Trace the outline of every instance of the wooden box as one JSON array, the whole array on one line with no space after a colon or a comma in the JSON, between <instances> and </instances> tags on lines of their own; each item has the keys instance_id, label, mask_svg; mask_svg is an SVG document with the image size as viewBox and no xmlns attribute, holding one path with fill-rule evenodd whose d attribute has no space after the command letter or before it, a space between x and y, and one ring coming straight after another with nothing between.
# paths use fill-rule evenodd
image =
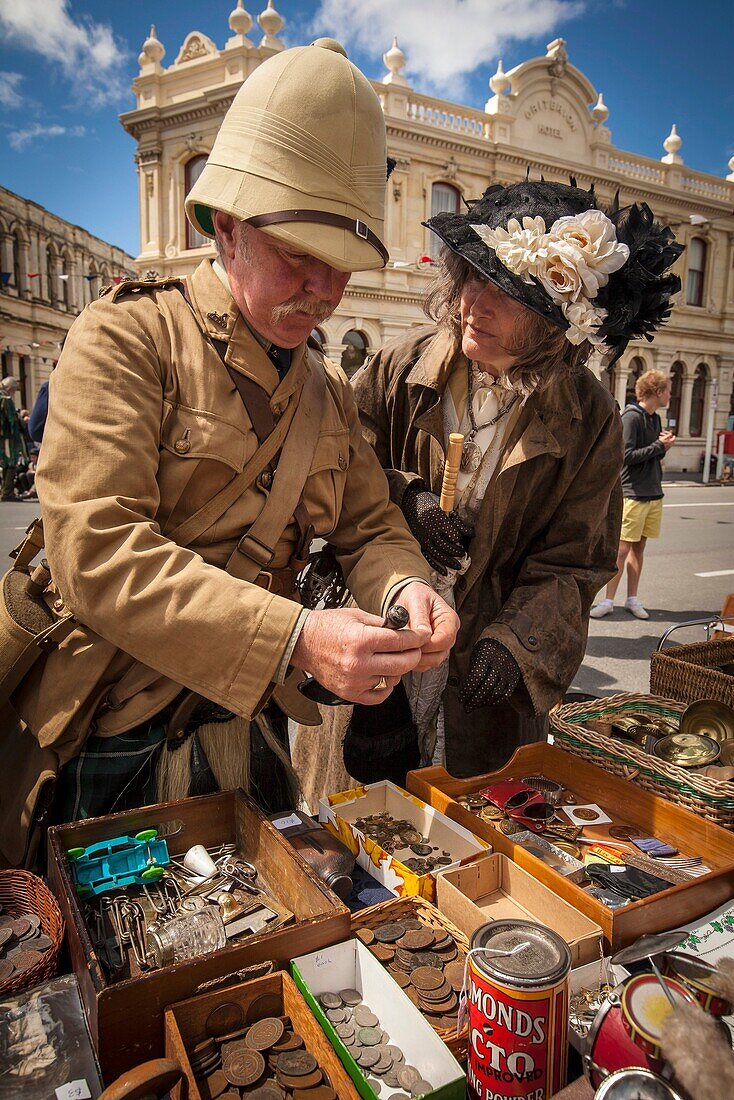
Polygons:
<instances>
[{"instance_id":1,"label":"wooden box","mask_svg":"<svg viewBox=\"0 0 734 1100\"><path fill-rule=\"evenodd\" d=\"M243 1007L248 1022L254 1022L257 1016L250 1017L248 1011L255 1000L265 994L274 994L282 998L282 1014L290 1017L294 1031L301 1035L309 1051L318 1061L341 1100L359 1100L359 1094L337 1054L288 973L281 971L263 977L175 1003L165 1010L165 1055L180 1065L187 1079L172 1090L172 1100L202 1100L202 1096L191 1068L187 1051L206 1038L205 1023L210 1013L220 1004L235 1003Z\"/></svg>"},{"instance_id":2,"label":"wooden box","mask_svg":"<svg viewBox=\"0 0 734 1100\"><path fill-rule=\"evenodd\" d=\"M600 926L560 897L517 864L501 853L494 853L464 866L440 872L436 877L437 906L471 941L473 933L482 925L493 920L518 919L543 923L558 932L568 945L571 952L573 967L600 960L602 934Z\"/></svg>"},{"instance_id":3,"label":"wooden box","mask_svg":"<svg viewBox=\"0 0 734 1100\"><path fill-rule=\"evenodd\" d=\"M267 959L286 965L292 956L338 942L350 935L349 912L242 791L232 791L171 802L53 827L49 831L49 878L66 922L72 967L78 979L87 1018L104 1077L108 1082L130 1067L163 1053L163 1010L172 1003L194 995L201 984ZM132 835L151 827L162 827L171 855L181 855L196 843L211 846L234 841L240 854L256 866L265 885L295 914L296 923L251 937L208 955L198 957L109 984L96 954L76 894L65 855L66 850L121 835Z\"/></svg>"},{"instance_id":4,"label":"wooden box","mask_svg":"<svg viewBox=\"0 0 734 1100\"><path fill-rule=\"evenodd\" d=\"M406 785L410 791L489 842L495 851L505 854L601 927L608 945L613 951L634 941L641 935L676 928L716 908L734 895L734 834L545 742L521 747L502 770L468 779L454 779L440 766L409 772ZM599 803L618 824L631 824L680 848L681 852L701 855L712 872L616 910L607 908L582 888L569 882L504 834L454 801L456 797L470 794L504 778L518 778L540 774L558 782L578 796L580 803Z\"/></svg>"}]
</instances>

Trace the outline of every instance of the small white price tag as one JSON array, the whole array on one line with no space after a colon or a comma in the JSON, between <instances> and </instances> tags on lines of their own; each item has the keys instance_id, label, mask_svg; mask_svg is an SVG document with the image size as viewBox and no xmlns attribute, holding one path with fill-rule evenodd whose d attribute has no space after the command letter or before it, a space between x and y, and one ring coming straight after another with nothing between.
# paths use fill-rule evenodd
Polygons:
<instances>
[{"instance_id":1,"label":"small white price tag","mask_svg":"<svg viewBox=\"0 0 734 1100\"><path fill-rule=\"evenodd\" d=\"M55 1095L58 1100L89 1100L91 1093L85 1079L81 1079L75 1081L69 1082L62 1086L55 1089Z\"/></svg>"},{"instance_id":2,"label":"small white price tag","mask_svg":"<svg viewBox=\"0 0 734 1100\"><path fill-rule=\"evenodd\" d=\"M291 815L282 817L273 820L272 823L276 829L282 831L295 826L301 825L302 823L300 819L295 813Z\"/></svg>"}]
</instances>

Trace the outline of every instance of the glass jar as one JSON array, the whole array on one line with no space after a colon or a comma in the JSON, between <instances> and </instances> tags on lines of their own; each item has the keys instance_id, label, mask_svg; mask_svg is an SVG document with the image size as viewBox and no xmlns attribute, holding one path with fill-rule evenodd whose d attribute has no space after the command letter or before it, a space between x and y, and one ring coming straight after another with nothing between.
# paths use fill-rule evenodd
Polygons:
<instances>
[{"instance_id":1,"label":"glass jar","mask_svg":"<svg viewBox=\"0 0 734 1100\"><path fill-rule=\"evenodd\" d=\"M221 913L218 907L210 905L197 911L176 916L148 934L148 941L153 963L156 967L166 966L183 960L215 951L226 945L226 933Z\"/></svg>"}]
</instances>

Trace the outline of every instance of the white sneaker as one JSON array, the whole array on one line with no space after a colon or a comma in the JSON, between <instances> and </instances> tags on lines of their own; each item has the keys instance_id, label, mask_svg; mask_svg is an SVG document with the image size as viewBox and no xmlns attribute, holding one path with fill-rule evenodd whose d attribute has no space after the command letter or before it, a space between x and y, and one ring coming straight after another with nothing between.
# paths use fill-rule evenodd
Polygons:
<instances>
[{"instance_id":1,"label":"white sneaker","mask_svg":"<svg viewBox=\"0 0 734 1100\"><path fill-rule=\"evenodd\" d=\"M614 609L614 601L605 598L592 608L590 612L590 617L594 619L600 619L612 613Z\"/></svg>"},{"instance_id":2,"label":"white sneaker","mask_svg":"<svg viewBox=\"0 0 734 1100\"><path fill-rule=\"evenodd\" d=\"M638 619L643 620L649 619L649 615L643 604L641 602L638 597L630 597L625 602L625 609L629 611L632 615Z\"/></svg>"}]
</instances>

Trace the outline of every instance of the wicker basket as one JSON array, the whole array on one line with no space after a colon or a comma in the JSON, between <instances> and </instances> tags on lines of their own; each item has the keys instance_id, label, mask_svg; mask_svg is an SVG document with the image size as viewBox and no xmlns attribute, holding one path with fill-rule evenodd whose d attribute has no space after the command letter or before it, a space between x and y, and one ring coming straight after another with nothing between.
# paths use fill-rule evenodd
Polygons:
<instances>
[{"instance_id":1,"label":"wicker basket","mask_svg":"<svg viewBox=\"0 0 734 1100\"><path fill-rule=\"evenodd\" d=\"M463 961L469 949L469 942L466 936L430 902L419 896L409 896L383 902L360 911L353 916L351 922L352 933L361 928L375 929L384 924L406 918L413 918L418 920L429 928L447 932L453 937L459 951L459 959ZM467 1023L458 1037L454 1029L434 1029L456 1058L462 1061L466 1056L468 1029Z\"/></svg>"},{"instance_id":2,"label":"wicker basket","mask_svg":"<svg viewBox=\"0 0 734 1100\"><path fill-rule=\"evenodd\" d=\"M55 898L41 879L23 870L0 871L0 901L3 913L14 917L30 911L40 917L40 930L51 939L53 945L44 952L42 960L23 972L14 974L4 982L0 982L0 996L7 996L32 987L53 977L57 973L59 955L64 935L64 924L61 912Z\"/></svg>"},{"instance_id":3,"label":"wicker basket","mask_svg":"<svg viewBox=\"0 0 734 1100\"><path fill-rule=\"evenodd\" d=\"M686 708L684 703L644 694L619 694L608 698L556 707L549 716L555 741L560 747L607 771L630 781L725 828L734 829L734 784L697 775L688 769L665 763L634 745L584 728L583 723L589 720L605 719L631 712L648 714L654 722L655 717L679 718Z\"/></svg>"},{"instance_id":4,"label":"wicker basket","mask_svg":"<svg viewBox=\"0 0 734 1100\"><path fill-rule=\"evenodd\" d=\"M706 699L716 700L734 708L734 677L720 671L720 665L734 663L734 636L729 638L673 647L655 652L651 657L650 680L650 690L652 694L688 703Z\"/></svg>"}]
</instances>

